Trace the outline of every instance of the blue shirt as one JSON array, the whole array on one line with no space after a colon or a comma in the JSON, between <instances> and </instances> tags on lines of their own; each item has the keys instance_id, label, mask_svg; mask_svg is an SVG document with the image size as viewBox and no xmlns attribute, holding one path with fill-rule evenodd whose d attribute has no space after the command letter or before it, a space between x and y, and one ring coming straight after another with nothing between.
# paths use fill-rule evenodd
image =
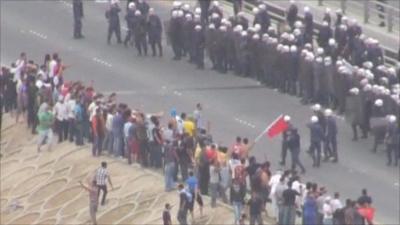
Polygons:
<instances>
[{"instance_id":1,"label":"blue shirt","mask_svg":"<svg viewBox=\"0 0 400 225\"><path fill-rule=\"evenodd\" d=\"M197 188L198 182L197 178L194 176L189 177L186 181L186 183L190 192L194 193L196 188Z\"/></svg>"}]
</instances>

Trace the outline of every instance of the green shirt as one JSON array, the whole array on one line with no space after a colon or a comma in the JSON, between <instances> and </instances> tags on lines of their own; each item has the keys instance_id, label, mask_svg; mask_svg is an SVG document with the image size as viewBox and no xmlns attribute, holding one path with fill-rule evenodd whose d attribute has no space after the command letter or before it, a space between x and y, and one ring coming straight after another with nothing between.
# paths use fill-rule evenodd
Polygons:
<instances>
[{"instance_id":1,"label":"green shirt","mask_svg":"<svg viewBox=\"0 0 400 225\"><path fill-rule=\"evenodd\" d=\"M38 132L42 131L46 131L46 130L50 129L53 123L53 119L54 117L52 113L47 111L46 111L38 114L39 126L38 124L37 130Z\"/></svg>"}]
</instances>

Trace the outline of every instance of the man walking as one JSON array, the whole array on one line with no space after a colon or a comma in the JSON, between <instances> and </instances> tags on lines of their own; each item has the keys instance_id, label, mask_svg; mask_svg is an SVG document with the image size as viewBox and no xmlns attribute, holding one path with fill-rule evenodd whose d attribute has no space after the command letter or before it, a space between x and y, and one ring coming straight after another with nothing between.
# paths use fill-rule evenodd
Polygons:
<instances>
[{"instance_id":1,"label":"man walking","mask_svg":"<svg viewBox=\"0 0 400 225\"><path fill-rule=\"evenodd\" d=\"M39 153L42 145L44 145L45 141L47 141L49 150L51 149L52 143L53 132L51 127L52 127L54 121L54 117L52 113L50 108L47 103L43 103L40 108L43 110L39 110L38 116L39 124L37 127L37 129L39 136L38 145L37 149Z\"/></svg>"},{"instance_id":2,"label":"man walking","mask_svg":"<svg viewBox=\"0 0 400 225\"><path fill-rule=\"evenodd\" d=\"M101 165L101 167L96 170L95 178L96 184L98 187L98 192L97 196L99 197L100 193L100 191L103 191L103 194L101 204L103 207L105 204L105 203L107 192L107 186L106 181L107 183L107 180L111 187L112 190L113 188L113 184L112 184L110 176L107 169L107 164L106 162L102 162Z\"/></svg>"},{"instance_id":3,"label":"man walking","mask_svg":"<svg viewBox=\"0 0 400 225\"><path fill-rule=\"evenodd\" d=\"M317 116L312 116L311 119L311 123L308 124L308 128L310 129L310 152L312 156L313 162L313 167L318 167L320 166L321 154L321 142L322 142L324 138L323 134L323 130L321 126L318 121L319 121Z\"/></svg>"},{"instance_id":4,"label":"man walking","mask_svg":"<svg viewBox=\"0 0 400 225\"><path fill-rule=\"evenodd\" d=\"M82 21L81 21L84 16L83 11L83 4L82 0L73 0L73 7L74 25L74 38L77 39L84 38L84 36L82 34Z\"/></svg>"},{"instance_id":5,"label":"man walking","mask_svg":"<svg viewBox=\"0 0 400 225\"><path fill-rule=\"evenodd\" d=\"M119 0L111 0L111 4L109 9L107 10L105 15L108 20L109 24L108 31L107 39L107 43L110 44L111 42L111 37L114 32L117 38L117 42L120 44L122 43L121 39L120 24L119 14L121 10L118 4Z\"/></svg>"}]
</instances>

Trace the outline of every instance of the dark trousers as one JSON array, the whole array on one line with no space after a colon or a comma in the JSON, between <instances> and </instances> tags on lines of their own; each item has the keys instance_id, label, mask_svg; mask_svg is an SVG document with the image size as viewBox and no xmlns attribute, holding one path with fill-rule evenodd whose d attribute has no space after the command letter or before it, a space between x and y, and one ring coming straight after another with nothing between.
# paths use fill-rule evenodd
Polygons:
<instances>
[{"instance_id":1,"label":"dark trousers","mask_svg":"<svg viewBox=\"0 0 400 225\"><path fill-rule=\"evenodd\" d=\"M288 148L287 143L283 142L282 144L281 153L281 164L284 165L285 165L286 161L287 151Z\"/></svg>"},{"instance_id":2,"label":"dark trousers","mask_svg":"<svg viewBox=\"0 0 400 225\"><path fill-rule=\"evenodd\" d=\"M83 139L83 122L75 122L75 144L79 146L84 144Z\"/></svg>"},{"instance_id":3,"label":"dark trousers","mask_svg":"<svg viewBox=\"0 0 400 225\"><path fill-rule=\"evenodd\" d=\"M399 146L397 146L392 144L388 144L386 145L387 159L388 159L387 164L390 165L392 164L392 161L394 161L394 165L396 166L398 165L399 155L400 149L399 151Z\"/></svg>"},{"instance_id":4,"label":"dark trousers","mask_svg":"<svg viewBox=\"0 0 400 225\"><path fill-rule=\"evenodd\" d=\"M155 56L156 56L156 51L157 53L156 49L158 48L158 52L160 57L163 55L163 51L162 47L161 40L150 40L150 42L149 40L152 51L152 55Z\"/></svg>"},{"instance_id":5,"label":"dark trousers","mask_svg":"<svg viewBox=\"0 0 400 225\"><path fill-rule=\"evenodd\" d=\"M291 150L291 154L292 158L291 156L292 161L291 166L292 170L295 170L298 165L301 169L303 173L305 170L305 169L302 163L301 162L299 157L300 153L300 149L293 149Z\"/></svg>"},{"instance_id":6,"label":"dark trousers","mask_svg":"<svg viewBox=\"0 0 400 225\"><path fill-rule=\"evenodd\" d=\"M255 225L257 223L259 225L263 225L263 220L261 214L256 214L258 215L250 215L250 223L248 224L253 225Z\"/></svg>"},{"instance_id":7,"label":"dark trousers","mask_svg":"<svg viewBox=\"0 0 400 225\"><path fill-rule=\"evenodd\" d=\"M209 181L210 177L209 170L209 166L202 166L200 167L199 168L199 185L200 193L203 195L207 195L208 193Z\"/></svg>"},{"instance_id":8,"label":"dark trousers","mask_svg":"<svg viewBox=\"0 0 400 225\"><path fill-rule=\"evenodd\" d=\"M332 137L327 137L326 142L325 140L324 153L326 158L329 157L333 157L336 161L338 157L337 150L337 137L335 136L330 136Z\"/></svg>"},{"instance_id":9,"label":"dark trousers","mask_svg":"<svg viewBox=\"0 0 400 225\"><path fill-rule=\"evenodd\" d=\"M58 142L63 142L61 141L67 140L68 136L68 122L67 120L59 121L61 120L56 120L56 126L58 137L59 137Z\"/></svg>"},{"instance_id":10,"label":"dark trousers","mask_svg":"<svg viewBox=\"0 0 400 225\"><path fill-rule=\"evenodd\" d=\"M139 55L141 56L143 53L145 53L143 54L147 56L147 47L146 38L142 36L136 36L135 39L135 46L137 50Z\"/></svg>"},{"instance_id":11,"label":"dark trousers","mask_svg":"<svg viewBox=\"0 0 400 225\"><path fill-rule=\"evenodd\" d=\"M182 48L181 44L180 44L176 41L172 41L171 43L174 54L174 59L179 60L181 59L182 55Z\"/></svg>"},{"instance_id":12,"label":"dark trousers","mask_svg":"<svg viewBox=\"0 0 400 225\"><path fill-rule=\"evenodd\" d=\"M204 48L196 48L195 53L195 59L197 66L197 68L202 69L204 68Z\"/></svg>"},{"instance_id":13,"label":"dark trousers","mask_svg":"<svg viewBox=\"0 0 400 225\"><path fill-rule=\"evenodd\" d=\"M122 43L121 38L121 34L120 25L118 24L119 25L114 25L110 24L108 28L108 30L107 43L111 44L111 38L113 33L115 33L117 40L118 43Z\"/></svg>"},{"instance_id":14,"label":"dark trousers","mask_svg":"<svg viewBox=\"0 0 400 225\"><path fill-rule=\"evenodd\" d=\"M148 143L145 141L141 141L140 144L140 162L143 167L147 167L149 164L149 160L147 159L149 159L148 155L149 149Z\"/></svg>"},{"instance_id":15,"label":"dark trousers","mask_svg":"<svg viewBox=\"0 0 400 225\"><path fill-rule=\"evenodd\" d=\"M127 32L124 42L124 45L127 46L128 42L131 43L133 35L133 33L132 29L129 29Z\"/></svg>"},{"instance_id":16,"label":"dark trousers","mask_svg":"<svg viewBox=\"0 0 400 225\"><path fill-rule=\"evenodd\" d=\"M181 174L182 181L186 181L187 177L188 179L189 163L183 160L180 160L179 162L179 166Z\"/></svg>"},{"instance_id":17,"label":"dark trousers","mask_svg":"<svg viewBox=\"0 0 400 225\"><path fill-rule=\"evenodd\" d=\"M311 142L310 151L312 155L313 162L313 166L319 167L320 166L321 154L321 143L319 142Z\"/></svg>"},{"instance_id":18,"label":"dark trousers","mask_svg":"<svg viewBox=\"0 0 400 225\"><path fill-rule=\"evenodd\" d=\"M69 137L69 141L72 142L74 141L74 138L76 134L76 127L74 119L69 119L68 121Z\"/></svg>"},{"instance_id":19,"label":"dark trousers","mask_svg":"<svg viewBox=\"0 0 400 225\"><path fill-rule=\"evenodd\" d=\"M101 205L105 205L105 203L107 192L107 185L98 185L98 198L100 195L100 191L104 192L103 193L102 199L101 201Z\"/></svg>"},{"instance_id":20,"label":"dark trousers","mask_svg":"<svg viewBox=\"0 0 400 225\"><path fill-rule=\"evenodd\" d=\"M77 38L82 37L82 23L81 18L74 18L74 37Z\"/></svg>"}]
</instances>

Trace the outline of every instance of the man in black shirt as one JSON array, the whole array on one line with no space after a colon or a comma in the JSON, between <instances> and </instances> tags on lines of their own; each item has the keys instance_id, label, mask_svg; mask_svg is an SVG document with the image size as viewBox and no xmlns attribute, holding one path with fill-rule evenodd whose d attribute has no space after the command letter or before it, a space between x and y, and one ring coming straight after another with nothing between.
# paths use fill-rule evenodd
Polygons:
<instances>
[{"instance_id":1,"label":"man in black shirt","mask_svg":"<svg viewBox=\"0 0 400 225\"><path fill-rule=\"evenodd\" d=\"M283 208L282 206L283 214L283 219L282 224L289 225L293 225L295 224L296 208L295 199L296 201L296 196L300 196L300 193L299 193L295 190L292 189L292 182L289 182L288 185L288 190L287 188L284 192L283 190Z\"/></svg>"},{"instance_id":2,"label":"man in black shirt","mask_svg":"<svg viewBox=\"0 0 400 225\"><path fill-rule=\"evenodd\" d=\"M363 205L366 204L371 205L372 203L372 199L367 193L367 189L362 189L362 195L358 198L357 202L359 205Z\"/></svg>"}]
</instances>

